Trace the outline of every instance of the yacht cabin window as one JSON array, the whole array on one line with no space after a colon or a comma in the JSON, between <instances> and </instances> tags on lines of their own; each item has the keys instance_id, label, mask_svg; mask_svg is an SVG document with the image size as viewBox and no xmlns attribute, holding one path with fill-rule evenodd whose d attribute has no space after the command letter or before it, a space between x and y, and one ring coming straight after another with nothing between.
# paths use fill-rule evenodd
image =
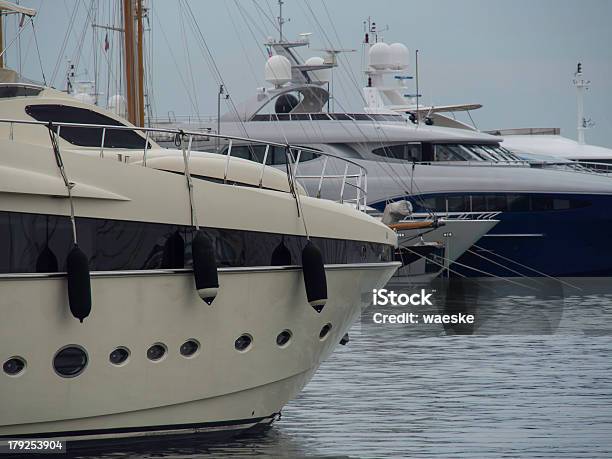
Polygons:
<instances>
[{"instance_id":1,"label":"yacht cabin window","mask_svg":"<svg viewBox=\"0 0 612 459\"><path fill-rule=\"evenodd\" d=\"M375 155L382 156L410 161L414 161L419 162L423 161L421 143L410 143L406 144L392 145L375 149L373 152Z\"/></svg>"},{"instance_id":2,"label":"yacht cabin window","mask_svg":"<svg viewBox=\"0 0 612 459\"><path fill-rule=\"evenodd\" d=\"M26 97L33 97L39 95L43 88L35 87L20 85L8 85L6 86L0 86L0 98Z\"/></svg>"},{"instance_id":3,"label":"yacht cabin window","mask_svg":"<svg viewBox=\"0 0 612 459\"><path fill-rule=\"evenodd\" d=\"M374 149L372 153L379 156L417 162L423 162L438 161L442 162L457 161L477 161L500 162L522 162L522 159L504 148L494 144L490 145L464 144L435 144L425 142L421 143L411 143L390 145Z\"/></svg>"},{"instance_id":4,"label":"yacht cabin window","mask_svg":"<svg viewBox=\"0 0 612 459\"><path fill-rule=\"evenodd\" d=\"M28 115L38 121L64 123L96 124L114 126L125 126L121 122L97 112L83 108L66 105L54 104L37 104L26 106L25 110ZM60 137L71 144L84 147L101 147L103 128L68 127L64 126L60 130ZM104 138L104 148L144 149L145 139L134 131L107 129ZM148 148L152 148L149 142Z\"/></svg>"},{"instance_id":5,"label":"yacht cabin window","mask_svg":"<svg viewBox=\"0 0 612 459\"><path fill-rule=\"evenodd\" d=\"M264 145L233 145L231 152L231 156L249 160L262 164L265 153L266 146ZM286 159L285 148L270 145L266 162L267 165L279 165L286 164ZM318 158L320 155L307 151L302 151L300 154L300 163ZM227 155L228 151L227 145L220 154ZM297 153L300 149L293 149L294 158L297 159Z\"/></svg>"}]
</instances>

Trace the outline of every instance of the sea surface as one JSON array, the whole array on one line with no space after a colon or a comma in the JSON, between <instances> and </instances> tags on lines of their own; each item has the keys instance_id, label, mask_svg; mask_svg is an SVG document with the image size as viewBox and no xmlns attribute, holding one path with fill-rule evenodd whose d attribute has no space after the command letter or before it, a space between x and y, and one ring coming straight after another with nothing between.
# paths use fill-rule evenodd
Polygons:
<instances>
[{"instance_id":1,"label":"sea surface","mask_svg":"<svg viewBox=\"0 0 612 459\"><path fill-rule=\"evenodd\" d=\"M442 281L426 290L434 290L432 307L371 306L351 330L349 344L339 347L297 399L290 402L272 428L262 435L240 438L212 445L204 442L175 440L148 447L89 453L85 457L227 458L232 457L412 457L494 458L499 457L612 458L612 280L565 280L519 279L520 286L506 281ZM373 313L410 312L422 313L474 314L473 325L374 324Z\"/></svg>"}]
</instances>

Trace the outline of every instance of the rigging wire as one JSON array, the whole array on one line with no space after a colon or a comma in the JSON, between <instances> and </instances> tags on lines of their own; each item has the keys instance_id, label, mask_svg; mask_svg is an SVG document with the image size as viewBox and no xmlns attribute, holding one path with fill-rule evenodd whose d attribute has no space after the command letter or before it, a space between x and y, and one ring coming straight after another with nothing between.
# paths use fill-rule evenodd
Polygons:
<instances>
[{"instance_id":1,"label":"rigging wire","mask_svg":"<svg viewBox=\"0 0 612 459\"><path fill-rule=\"evenodd\" d=\"M43 66L39 47L36 34L36 31L33 18L30 18L31 25L32 27L34 40L41 72L43 80L44 85L46 86L47 84Z\"/></svg>"},{"instance_id":2,"label":"rigging wire","mask_svg":"<svg viewBox=\"0 0 612 459\"><path fill-rule=\"evenodd\" d=\"M198 93L193 75L194 74L191 62L191 57L187 41L185 24L184 23L184 18L183 7L180 1L178 10L180 23L181 36L183 41L183 45L186 53L186 58L188 71L187 73L192 87L193 93L193 99L194 105L198 119L200 119L200 113L198 99Z\"/></svg>"},{"instance_id":3,"label":"rigging wire","mask_svg":"<svg viewBox=\"0 0 612 459\"><path fill-rule=\"evenodd\" d=\"M173 61L179 77L188 96L190 95L190 90L188 84L186 83L182 73L179 69L180 68L171 47L170 46L168 38L157 14L154 11L154 16L157 21L163 37L166 44L170 53L171 57ZM189 97L189 101L193 109L197 112L197 110L193 102L193 98Z\"/></svg>"},{"instance_id":4,"label":"rigging wire","mask_svg":"<svg viewBox=\"0 0 612 459\"><path fill-rule=\"evenodd\" d=\"M52 73L50 83L54 85L61 63L63 60L63 56L74 26L75 21L80 4L78 1L75 7L70 18L62 44L59 51L55 66Z\"/></svg>"}]
</instances>

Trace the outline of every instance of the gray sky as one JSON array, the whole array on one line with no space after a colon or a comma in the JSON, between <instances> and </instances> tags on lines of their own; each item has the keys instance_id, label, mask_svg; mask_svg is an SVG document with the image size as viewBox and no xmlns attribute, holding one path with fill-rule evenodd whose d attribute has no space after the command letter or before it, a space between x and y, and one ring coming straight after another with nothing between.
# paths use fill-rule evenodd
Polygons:
<instances>
[{"instance_id":1,"label":"gray sky","mask_svg":"<svg viewBox=\"0 0 612 459\"><path fill-rule=\"evenodd\" d=\"M301 32L312 32L311 47L300 53L304 56L321 55L316 49L332 44L336 47L356 48L358 52L345 55L341 61L343 67L334 71L336 108L357 109L363 105L358 87L363 85L360 48L364 19L370 16L380 27L389 26L383 37L388 42L402 41L413 51L419 49L420 87L424 103L442 104L479 102L485 107L472 113L477 126L482 129L521 127L561 127L563 135L576 138L576 102L572 79L577 60L583 61L583 69L592 86L585 99L585 113L597 123L586 135L589 143L612 147L612 0L376 0L285 0L286 16L292 20L285 25L286 36L292 38ZM277 13L276 0L150 0L151 16L153 99L156 115L163 116L170 111L181 114L215 114L217 83L205 60L197 35L187 19L189 5L234 101L238 102L253 94L256 87L264 85L263 76L265 52L261 43L268 36L278 36L269 18ZM93 78L93 47L91 29L84 24L90 0L21 0L21 4L40 9L35 24L45 73L48 79L59 61L54 84L62 88L67 58L76 61L80 52L79 73ZM41 80L41 74L31 30L25 30L21 39L22 72L31 79ZM111 0L99 0L98 5L102 23L108 24ZM60 54L71 16L78 6L73 28L64 52ZM18 67L17 49L15 45L8 54L9 66ZM9 21L6 33L8 42L14 37L15 24ZM98 61L106 59L98 42ZM111 47L117 50L118 43L112 41Z\"/></svg>"}]
</instances>

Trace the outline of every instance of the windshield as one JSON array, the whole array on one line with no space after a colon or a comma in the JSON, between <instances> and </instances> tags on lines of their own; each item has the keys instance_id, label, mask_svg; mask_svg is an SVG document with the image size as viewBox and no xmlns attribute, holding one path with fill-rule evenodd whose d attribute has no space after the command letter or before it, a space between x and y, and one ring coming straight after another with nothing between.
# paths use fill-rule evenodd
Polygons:
<instances>
[{"instance_id":1,"label":"windshield","mask_svg":"<svg viewBox=\"0 0 612 459\"><path fill-rule=\"evenodd\" d=\"M440 144L422 143L414 142L416 143L396 144L374 149L372 153L376 155L416 162L425 162L438 161L442 162L457 161L476 161L499 162L520 162L525 160L504 148L496 144Z\"/></svg>"}]
</instances>

